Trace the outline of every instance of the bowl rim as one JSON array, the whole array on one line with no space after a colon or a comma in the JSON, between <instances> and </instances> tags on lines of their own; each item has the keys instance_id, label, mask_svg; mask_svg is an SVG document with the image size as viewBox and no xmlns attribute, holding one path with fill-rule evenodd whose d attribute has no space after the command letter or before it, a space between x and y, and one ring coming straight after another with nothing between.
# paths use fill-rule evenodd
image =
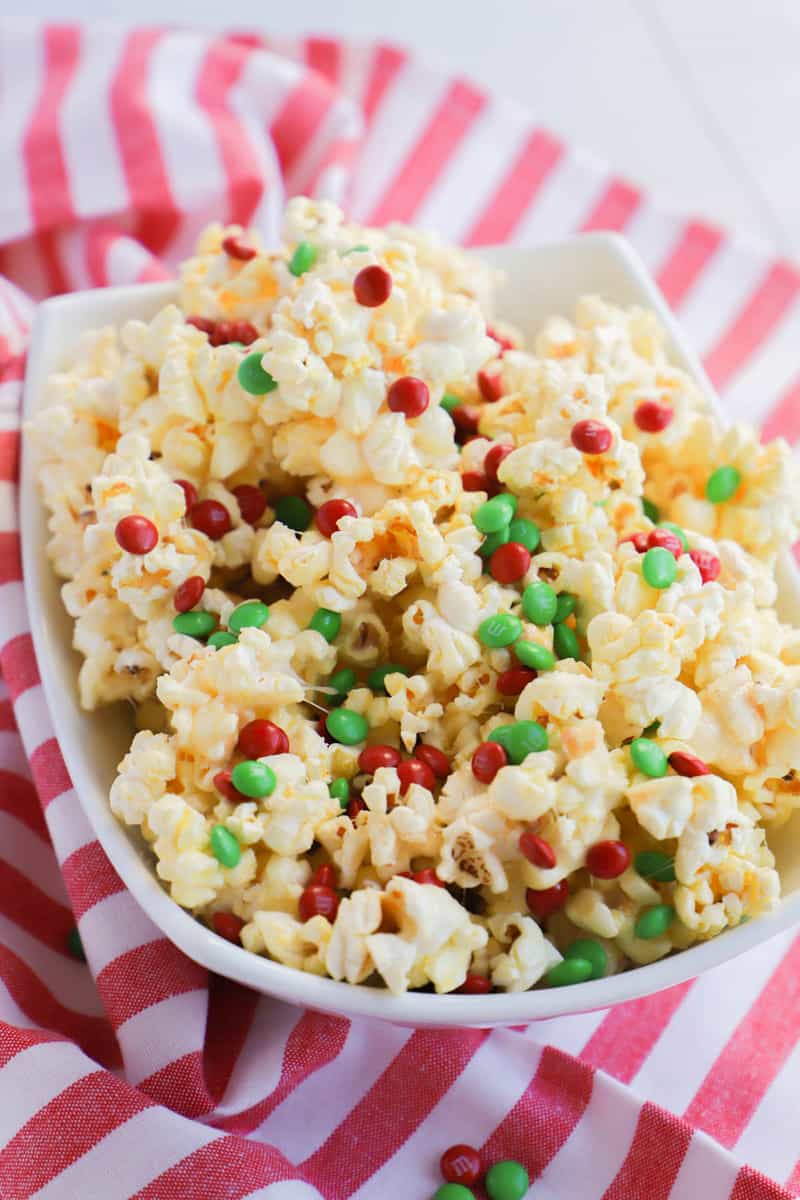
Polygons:
<instances>
[{"instance_id":1,"label":"bowl rim","mask_svg":"<svg viewBox=\"0 0 800 1200\"><path fill-rule=\"evenodd\" d=\"M35 549L32 530L41 506L28 439L23 437L20 483L20 522L24 587L29 621L44 694L63 758L87 820L120 878L155 926L192 960L221 975L288 1002L345 1017L370 1017L415 1027L483 1027L513 1025L604 1009L667 989L733 959L800 922L800 890L786 896L772 913L652 963L595 981L554 989L493 993L482 996L409 992L394 996L385 988L349 984L289 967L223 940L169 897L134 843L140 835L116 821L80 747L60 732L63 705L77 705L77 697L67 693L47 651L48 633L45 606L38 602L39 584L51 566ZM601 250L615 258L635 280L636 285L667 330L681 365L695 377L724 420L724 412L699 360L641 259L627 240L615 234L587 233L536 247L504 246L479 248L477 255L500 267L523 254L558 256L579 246ZM34 394L43 386L48 330L67 310L135 300L167 302L175 296L177 283L168 282L81 291L45 300L38 308L28 355L23 414L27 420L35 410Z\"/></svg>"}]
</instances>

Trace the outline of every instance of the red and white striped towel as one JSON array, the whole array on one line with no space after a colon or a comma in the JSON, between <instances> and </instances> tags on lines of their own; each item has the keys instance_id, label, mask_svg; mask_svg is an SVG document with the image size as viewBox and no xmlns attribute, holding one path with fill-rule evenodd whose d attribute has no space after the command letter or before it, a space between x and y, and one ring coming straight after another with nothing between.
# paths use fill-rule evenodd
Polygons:
<instances>
[{"instance_id":1,"label":"red and white striped towel","mask_svg":"<svg viewBox=\"0 0 800 1200\"><path fill-rule=\"evenodd\" d=\"M468 244L551 239L582 228L622 229L635 243L679 314L733 412L800 440L800 275L793 267L707 225L672 214L580 152L559 142L512 104L435 71L391 46L357 46L321 39L276 43L258 35L218 37L155 29L134 32L61 26L0 33L0 664L0 1009L0 1195L6 1200L174 1200L426 1197L436 1189L438 1154L456 1140L484 1146L489 1158L514 1157L531 1170L531 1197L552 1200L776 1200L800 1189L796 1099L800 1085L800 942L786 936L699 980L607 1012L542 1022L523 1032L413 1032L302 1012L207 974L167 943L126 893L89 829L66 773L40 688L22 594L15 512L18 409L31 298L69 289L157 278L167 274L211 216L273 230L285 195L304 190L332 196L365 221L413 220ZM77 918L89 966L70 958L66 940Z\"/></svg>"}]
</instances>

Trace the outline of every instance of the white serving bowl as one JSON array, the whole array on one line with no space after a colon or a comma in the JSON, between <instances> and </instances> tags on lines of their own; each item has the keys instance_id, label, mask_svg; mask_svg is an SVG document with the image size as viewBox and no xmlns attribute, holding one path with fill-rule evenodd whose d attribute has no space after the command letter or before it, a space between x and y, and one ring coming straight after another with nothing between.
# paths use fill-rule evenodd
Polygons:
<instances>
[{"instance_id":1,"label":"white serving bowl","mask_svg":"<svg viewBox=\"0 0 800 1200\"><path fill-rule=\"evenodd\" d=\"M289 1002L348 1017L374 1017L414 1026L487 1026L525 1023L538 1019L605 1008L673 986L733 958L800 921L800 819L778 829L773 840L786 895L775 912L666 959L609 978L562 988L478 997L413 993L396 997L379 988L350 985L294 970L249 953L215 935L171 900L155 878L151 854L137 833L119 824L108 807L108 793L117 766L133 737L129 709L124 704L90 715L79 708L76 686L79 656L71 650L72 624L61 603L58 584L46 557L46 515L38 494L29 447L23 446L21 518L25 586L33 636L42 682L62 752L87 816L115 869L152 921L189 957L222 975ZM656 311L669 332L673 358L714 394L701 367L638 256L624 240L613 235L589 234L544 247L502 247L482 251L482 257L506 272L498 303L501 315L531 335L552 312L571 313L577 296L594 291L622 304L640 303ZM25 395L25 417L30 418L42 404L46 377L60 366L82 331L133 318L149 319L177 293L170 283L88 291L48 300L39 307L29 356ZM788 552L779 572L781 616L800 625L800 585Z\"/></svg>"}]
</instances>

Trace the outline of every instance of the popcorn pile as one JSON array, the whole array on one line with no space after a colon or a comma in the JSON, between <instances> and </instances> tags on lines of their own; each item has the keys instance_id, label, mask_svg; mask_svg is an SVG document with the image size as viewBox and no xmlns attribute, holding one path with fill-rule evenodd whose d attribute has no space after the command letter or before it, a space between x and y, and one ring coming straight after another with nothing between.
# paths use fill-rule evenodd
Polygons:
<instances>
[{"instance_id":1,"label":"popcorn pile","mask_svg":"<svg viewBox=\"0 0 800 1200\"><path fill-rule=\"evenodd\" d=\"M492 274L479 261L402 226L379 230L349 226L335 206L296 198L288 207L282 249L267 253L255 233L211 226L182 270L179 299L154 317L84 337L70 366L50 379L47 406L32 426L52 535L49 548L81 654L80 699L87 710L127 698L138 728L111 790L112 811L150 843L158 875L174 898L222 936L289 966L357 984L476 993L577 983L653 961L772 908L781 888L765 833L800 805L800 631L782 625L776 612L775 559L800 530L800 488L786 444L761 445L751 429L720 429L697 385L669 361L655 317L585 296L572 319L550 318L532 347L491 319Z\"/></svg>"}]
</instances>

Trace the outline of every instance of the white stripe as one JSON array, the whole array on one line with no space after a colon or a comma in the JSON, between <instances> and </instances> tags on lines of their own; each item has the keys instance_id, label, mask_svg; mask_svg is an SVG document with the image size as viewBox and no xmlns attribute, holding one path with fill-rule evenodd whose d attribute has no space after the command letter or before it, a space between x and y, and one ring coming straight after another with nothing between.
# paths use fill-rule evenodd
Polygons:
<instances>
[{"instance_id":1,"label":"white stripe","mask_svg":"<svg viewBox=\"0 0 800 1200\"><path fill-rule=\"evenodd\" d=\"M0 480L0 533L12 533L18 528L16 505L16 485L9 481Z\"/></svg>"},{"instance_id":2,"label":"white stripe","mask_svg":"<svg viewBox=\"0 0 800 1200\"><path fill-rule=\"evenodd\" d=\"M178 208L186 215L168 248L169 259L178 262L192 253L198 228L217 212L227 189L227 180L212 127L204 111L195 101L197 79L208 49L208 39L181 33L167 35L156 43L150 56L147 75L148 106L156 126L165 170L168 176L170 191Z\"/></svg>"},{"instance_id":3,"label":"white stripe","mask_svg":"<svg viewBox=\"0 0 800 1200\"><path fill-rule=\"evenodd\" d=\"M685 229L685 222L673 213L667 211L645 199L639 206L625 227L624 234L636 248L650 271L655 273L674 248L677 238Z\"/></svg>"},{"instance_id":4,"label":"white stripe","mask_svg":"<svg viewBox=\"0 0 800 1200\"><path fill-rule=\"evenodd\" d=\"M444 99L451 84L449 79L414 62L407 62L399 71L385 92L355 166L351 203L354 220L366 220L410 153L414 150L438 107Z\"/></svg>"},{"instance_id":5,"label":"white stripe","mask_svg":"<svg viewBox=\"0 0 800 1200\"><path fill-rule=\"evenodd\" d=\"M0 857L32 883L47 896L61 905L68 906L69 902L52 847L29 827L8 812L0 811Z\"/></svg>"},{"instance_id":6,"label":"white stripe","mask_svg":"<svg viewBox=\"0 0 800 1200\"><path fill-rule=\"evenodd\" d=\"M0 769L20 776L31 783L31 775L29 763L24 751L23 745L18 731L0 731Z\"/></svg>"},{"instance_id":7,"label":"white stripe","mask_svg":"<svg viewBox=\"0 0 800 1200\"><path fill-rule=\"evenodd\" d=\"M272 139L263 135L290 89L297 81L297 69L271 55L257 54L250 55L237 82L229 91L226 105L236 116L248 139L263 185L263 191L257 207L249 222L251 227L258 230L268 248L275 248L279 242L283 207L285 195L280 167Z\"/></svg>"},{"instance_id":8,"label":"white stripe","mask_svg":"<svg viewBox=\"0 0 800 1200\"><path fill-rule=\"evenodd\" d=\"M34 937L12 921L0 914L0 944L21 959L34 973L55 999L66 1008L89 1017L104 1017L104 1009L91 975L86 965L51 948Z\"/></svg>"},{"instance_id":9,"label":"white stripe","mask_svg":"<svg viewBox=\"0 0 800 1200\"><path fill-rule=\"evenodd\" d=\"M19 404L21 396L22 380L10 379L0 384L0 431L4 432L15 431L19 430Z\"/></svg>"},{"instance_id":10,"label":"white stripe","mask_svg":"<svg viewBox=\"0 0 800 1200\"><path fill-rule=\"evenodd\" d=\"M363 121L360 114L348 100L339 98L326 111L320 124L305 149L296 159L286 177L286 187L289 194L300 194L308 188L321 163L334 144L340 140L354 141L360 138L363 132Z\"/></svg>"},{"instance_id":11,"label":"white stripe","mask_svg":"<svg viewBox=\"0 0 800 1200\"><path fill-rule=\"evenodd\" d=\"M31 1046L19 1052L0 1070L0 1145L6 1145L27 1122L61 1092L95 1070L96 1066L74 1044L67 1042L48 1042Z\"/></svg>"},{"instance_id":12,"label":"white stripe","mask_svg":"<svg viewBox=\"0 0 800 1200\"><path fill-rule=\"evenodd\" d=\"M625 1087L599 1072L594 1075L591 1096L585 1112L567 1140L542 1173L533 1190L536 1200L597 1200L611 1183L622 1166L635 1134L641 1109L639 1104Z\"/></svg>"},{"instance_id":13,"label":"white stripe","mask_svg":"<svg viewBox=\"0 0 800 1200\"><path fill-rule=\"evenodd\" d=\"M0 611L3 615L2 627L0 631L0 649L21 634L29 632L29 623L27 617L23 587L21 581L14 581L0 585Z\"/></svg>"},{"instance_id":14,"label":"white stripe","mask_svg":"<svg viewBox=\"0 0 800 1200\"><path fill-rule=\"evenodd\" d=\"M295 1007L264 997L259 1000L243 1049L239 1055L223 1100L214 1111L217 1116L230 1115L250 1108L272 1093L280 1080L287 1041L302 1015Z\"/></svg>"},{"instance_id":15,"label":"white stripe","mask_svg":"<svg viewBox=\"0 0 800 1200\"><path fill-rule=\"evenodd\" d=\"M242 1198L242 1200L321 1200L321 1194L309 1184L298 1180L289 1180L272 1184L253 1192Z\"/></svg>"},{"instance_id":16,"label":"white stripe","mask_svg":"<svg viewBox=\"0 0 800 1200\"><path fill-rule=\"evenodd\" d=\"M126 1080L135 1086L178 1059L203 1048L208 1008L208 989L204 988L174 995L151 1005L130 1017L115 1030L124 1061Z\"/></svg>"},{"instance_id":17,"label":"white stripe","mask_svg":"<svg viewBox=\"0 0 800 1200\"><path fill-rule=\"evenodd\" d=\"M632 1085L637 1093L678 1114L683 1113L739 1024L761 992L770 973L780 962L794 936L792 932L775 938L732 963L726 964L700 977L685 997L633 1080Z\"/></svg>"},{"instance_id":18,"label":"white stripe","mask_svg":"<svg viewBox=\"0 0 800 1200\"><path fill-rule=\"evenodd\" d=\"M492 99L470 126L465 136L447 162L447 169L441 173L415 215L415 223L438 232L452 241L461 241L485 211L500 184L512 167L531 135L531 127L516 107L508 101Z\"/></svg>"},{"instance_id":19,"label":"white stripe","mask_svg":"<svg viewBox=\"0 0 800 1200\"><path fill-rule=\"evenodd\" d=\"M800 1077L800 1043L798 1043L784 1062L735 1146L736 1157L777 1179L786 1179L791 1175L799 1154L795 1132L798 1089Z\"/></svg>"},{"instance_id":20,"label":"white stripe","mask_svg":"<svg viewBox=\"0 0 800 1200\"><path fill-rule=\"evenodd\" d=\"M19 1029L41 1029L39 1023L30 1017L19 1007L4 983L0 979L0 1020L15 1026Z\"/></svg>"},{"instance_id":21,"label":"white stripe","mask_svg":"<svg viewBox=\"0 0 800 1200\"><path fill-rule=\"evenodd\" d=\"M669 1200L728 1200L739 1170L738 1163L706 1135L700 1132L695 1132L669 1195Z\"/></svg>"},{"instance_id":22,"label":"white stripe","mask_svg":"<svg viewBox=\"0 0 800 1200\"><path fill-rule=\"evenodd\" d=\"M678 309L682 326L686 329L692 343L702 355L709 352L731 325L750 295L762 280L766 272L764 259L753 252L750 247L732 239L721 244L697 279Z\"/></svg>"},{"instance_id":23,"label":"white stripe","mask_svg":"<svg viewBox=\"0 0 800 1200\"><path fill-rule=\"evenodd\" d=\"M789 388L796 383L800 374L800 357L797 352L800 341L800 296L789 307L773 331L738 371L730 385L724 389L725 404L735 419L746 420L752 423L760 423Z\"/></svg>"},{"instance_id":24,"label":"white stripe","mask_svg":"<svg viewBox=\"0 0 800 1200\"><path fill-rule=\"evenodd\" d=\"M93 286L89 273L87 257L87 230L84 226L62 231L57 241L58 255L59 261L70 290L84 290Z\"/></svg>"},{"instance_id":25,"label":"white stripe","mask_svg":"<svg viewBox=\"0 0 800 1200\"><path fill-rule=\"evenodd\" d=\"M30 232L32 221L28 194L26 170L22 152L22 143L39 96L44 70L42 30L20 29L15 33L8 29L0 40L0 88L2 95L3 119L3 178L0 190L0 226L3 231L3 241L11 241Z\"/></svg>"},{"instance_id":26,"label":"white stripe","mask_svg":"<svg viewBox=\"0 0 800 1200\"><path fill-rule=\"evenodd\" d=\"M609 184L610 175L588 156L573 150L567 150L543 182L527 211L518 224L513 236L514 243L533 244L555 240L575 232Z\"/></svg>"},{"instance_id":27,"label":"white stripe","mask_svg":"<svg viewBox=\"0 0 800 1200\"><path fill-rule=\"evenodd\" d=\"M316 198L325 199L344 207L347 188L351 175L350 167L334 162L321 171L314 185L313 194Z\"/></svg>"},{"instance_id":28,"label":"white stripe","mask_svg":"<svg viewBox=\"0 0 800 1200\"><path fill-rule=\"evenodd\" d=\"M560 1018L548 1019L537 1021L529 1027L523 1036L543 1045L549 1045L573 1055L579 1055L607 1015L609 1010L598 1011Z\"/></svg>"},{"instance_id":29,"label":"white stripe","mask_svg":"<svg viewBox=\"0 0 800 1200\"><path fill-rule=\"evenodd\" d=\"M376 56L374 44L347 41L340 45L340 76L337 90L349 98L360 110L363 106Z\"/></svg>"},{"instance_id":30,"label":"white stripe","mask_svg":"<svg viewBox=\"0 0 800 1200\"><path fill-rule=\"evenodd\" d=\"M96 836L89 825L74 789L70 788L51 801L45 812L45 817L58 860L62 864L76 851L96 840Z\"/></svg>"},{"instance_id":31,"label":"white stripe","mask_svg":"<svg viewBox=\"0 0 800 1200\"><path fill-rule=\"evenodd\" d=\"M300 1162L317 1150L359 1102L391 1063L412 1035L410 1031L389 1025L377 1029L371 1025L356 1024L350 1027L344 1047L337 1057L305 1080L280 1104L251 1136L277 1146L291 1162ZM298 1121L297 1113L302 1111L303 1119Z\"/></svg>"},{"instance_id":32,"label":"white stripe","mask_svg":"<svg viewBox=\"0 0 800 1200\"><path fill-rule=\"evenodd\" d=\"M180 1117L157 1105L139 1112L107 1135L30 1197L30 1200L109 1200L110 1194L120 1198L133 1195L152 1180L197 1150L222 1136L199 1124Z\"/></svg>"},{"instance_id":33,"label":"white stripe","mask_svg":"<svg viewBox=\"0 0 800 1200\"><path fill-rule=\"evenodd\" d=\"M106 251L105 260L105 273L109 285L122 285L136 282L139 274L149 263L150 257L145 249L128 236L122 236L114 239Z\"/></svg>"},{"instance_id":34,"label":"white stripe","mask_svg":"<svg viewBox=\"0 0 800 1200\"><path fill-rule=\"evenodd\" d=\"M352 1200L371 1200L375 1196L398 1197L404 1194L404 1184L427 1166L430 1179L420 1179L419 1184L428 1183L431 1195L438 1185L438 1162L442 1152L451 1145L459 1143L480 1147L527 1089L537 1070L542 1052L541 1047L526 1042L505 1031L495 1031L487 1038L458 1078L424 1120L391 1158L354 1193ZM566 1190L562 1196L571 1196Z\"/></svg>"},{"instance_id":35,"label":"white stripe","mask_svg":"<svg viewBox=\"0 0 800 1200\"><path fill-rule=\"evenodd\" d=\"M120 55L130 32L107 25L96 27L87 21L81 28L80 62L63 99L59 124L61 143L69 178L71 194L77 216L94 216L123 211L128 207L127 190L116 136L111 118L110 87L119 65Z\"/></svg>"},{"instance_id":36,"label":"white stripe","mask_svg":"<svg viewBox=\"0 0 800 1200\"><path fill-rule=\"evenodd\" d=\"M161 939L163 935L133 899L128 891L120 891L106 897L95 904L84 914L79 923L81 938L95 976L118 957L142 946Z\"/></svg>"},{"instance_id":37,"label":"white stripe","mask_svg":"<svg viewBox=\"0 0 800 1200\"><path fill-rule=\"evenodd\" d=\"M23 736L29 756L39 746L55 735L43 689L41 684L35 684L20 694L15 702L15 715L18 726Z\"/></svg>"}]
</instances>

